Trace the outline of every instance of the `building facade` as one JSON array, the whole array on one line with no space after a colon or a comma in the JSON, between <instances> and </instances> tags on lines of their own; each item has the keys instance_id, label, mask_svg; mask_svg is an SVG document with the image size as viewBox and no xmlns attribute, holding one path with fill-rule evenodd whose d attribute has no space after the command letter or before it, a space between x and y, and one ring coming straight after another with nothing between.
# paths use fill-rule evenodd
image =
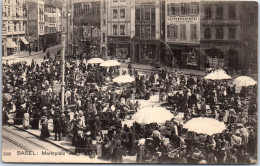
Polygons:
<instances>
[{"instance_id":1,"label":"building facade","mask_svg":"<svg viewBox=\"0 0 260 166\"><path fill-rule=\"evenodd\" d=\"M99 0L74 0L73 6L74 10L73 24L74 24L73 28L74 34L73 39L74 37L74 47L78 54L86 53L86 55L91 55L96 56L100 55L101 41L101 1Z\"/></svg>"},{"instance_id":2,"label":"building facade","mask_svg":"<svg viewBox=\"0 0 260 166\"><path fill-rule=\"evenodd\" d=\"M250 74L257 74L258 64L258 51L257 47L258 43L258 6L257 2L243 2L241 3L242 13L242 24L241 37L242 35L241 42L242 40L241 45L242 52L241 50L242 55L241 60L241 66L240 64L243 73L248 73L253 72Z\"/></svg>"},{"instance_id":3,"label":"building facade","mask_svg":"<svg viewBox=\"0 0 260 166\"><path fill-rule=\"evenodd\" d=\"M131 61L134 62L141 63L152 64L155 62L160 63L161 51L161 42L160 38L161 28L161 17L160 13L161 9L161 1L159 0L135 0L134 5L135 14L135 18L130 23L134 22L134 28L132 27L131 31L133 32L132 45L133 45Z\"/></svg>"},{"instance_id":4,"label":"building facade","mask_svg":"<svg viewBox=\"0 0 260 166\"><path fill-rule=\"evenodd\" d=\"M61 22L61 5L50 2L48 3L47 4L45 0L45 9L44 18L45 22L44 35L44 40L49 42L46 42L46 47L54 46L55 45L60 44L61 40L61 29L62 31Z\"/></svg>"},{"instance_id":5,"label":"building facade","mask_svg":"<svg viewBox=\"0 0 260 166\"><path fill-rule=\"evenodd\" d=\"M200 10L199 12L200 5L199 1L195 0L191 1L167 0L165 4L165 41L171 49L171 51L169 51L165 54L165 58L174 66L179 66L180 68L184 68L199 69L199 64L200 55L199 57L200 47Z\"/></svg>"},{"instance_id":6,"label":"building facade","mask_svg":"<svg viewBox=\"0 0 260 166\"><path fill-rule=\"evenodd\" d=\"M131 15L130 11L131 1L123 0L108 0L107 3L107 41L108 53L108 57L111 58L112 56L119 60L125 61L126 59L130 60L130 51L131 21Z\"/></svg>"},{"instance_id":7,"label":"building facade","mask_svg":"<svg viewBox=\"0 0 260 166\"><path fill-rule=\"evenodd\" d=\"M201 69L205 69L205 67L210 66L217 68L227 68L231 74L241 68L242 61L242 57L241 42L241 18L242 14L241 7L241 2L236 1L221 1L217 2L205 1L201 1L201 39L200 43L201 63Z\"/></svg>"},{"instance_id":8,"label":"building facade","mask_svg":"<svg viewBox=\"0 0 260 166\"><path fill-rule=\"evenodd\" d=\"M44 0L37 0L39 1L33 0L27 0L27 4L28 18L28 26L27 24L28 30L28 40L30 44L30 48L35 51L43 49L43 47L45 47L46 42L43 37L44 35L45 22L44 17Z\"/></svg>"},{"instance_id":9,"label":"building facade","mask_svg":"<svg viewBox=\"0 0 260 166\"><path fill-rule=\"evenodd\" d=\"M14 54L14 53L26 50L29 43L26 39L27 25L27 18L26 20L27 14L24 0L3 0L2 3L2 42L3 56Z\"/></svg>"}]
</instances>

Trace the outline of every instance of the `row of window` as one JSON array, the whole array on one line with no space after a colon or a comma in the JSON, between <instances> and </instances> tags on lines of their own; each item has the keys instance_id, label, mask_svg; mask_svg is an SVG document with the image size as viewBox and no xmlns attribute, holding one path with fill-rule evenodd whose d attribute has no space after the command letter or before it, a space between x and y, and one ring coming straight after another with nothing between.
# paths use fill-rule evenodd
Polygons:
<instances>
[{"instance_id":1,"label":"row of window","mask_svg":"<svg viewBox=\"0 0 260 166\"><path fill-rule=\"evenodd\" d=\"M136 25L135 28L135 35L140 38L147 38L145 39L155 38L155 25Z\"/></svg>"},{"instance_id":2,"label":"row of window","mask_svg":"<svg viewBox=\"0 0 260 166\"><path fill-rule=\"evenodd\" d=\"M21 2L18 0L16 0L16 4L19 5L23 4L22 3L22 0ZM4 0L4 2L10 4L11 3L10 0Z\"/></svg>"},{"instance_id":3,"label":"row of window","mask_svg":"<svg viewBox=\"0 0 260 166\"><path fill-rule=\"evenodd\" d=\"M45 31L48 33L56 33L57 31L55 27L49 27L45 26Z\"/></svg>"},{"instance_id":4,"label":"row of window","mask_svg":"<svg viewBox=\"0 0 260 166\"><path fill-rule=\"evenodd\" d=\"M173 39L180 38L182 40L186 40L187 38L187 33L185 32L187 32L186 28L187 30L186 26L189 26L185 24L178 25L180 26L173 24L170 25L167 25L167 38L171 38ZM197 25L195 24L191 24L190 27L190 39L194 39L193 40L197 39ZM178 38L178 28L180 29L179 32L180 32L179 35L180 35Z\"/></svg>"},{"instance_id":5,"label":"row of window","mask_svg":"<svg viewBox=\"0 0 260 166\"><path fill-rule=\"evenodd\" d=\"M216 26L215 37L217 39L223 39L224 37L224 31L223 26L218 26L217 28ZM236 28L234 27L229 27L228 30L228 39L236 39ZM211 39L213 35L212 32L212 28L208 27L206 27L204 31L204 38L207 39Z\"/></svg>"},{"instance_id":6,"label":"row of window","mask_svg":"<svg viewBox=\"0 0 260 166\"><path fill-rule=\"evenodd\" d=\"M85 4L77 3L78 4L74 4L74 13L75 15L86 14L99 14L100 12L100 3L89 3Z\"/></svg>"},{"instance_id":7,"label":"row of window","mask_svg":"<svg viewBox=\"0 0 260 166\"><path fill-rule=\"evenodd\" d=\"M45 12L50 13L56 13L56 8L52 7L45 7Z\"/></svg>"},{"instance_id":8,"label":"row of window","mask_svg":"<svg viewBox=\"0 0 260 166\"><path fill-rule=\"evenodd\" d=\"M40 27L39 32L40 33L44 33L44 26L40 26L39 29Z\"/></svg>"},{"instance_id":9,"label":"row of window","mask_svg":"<svg viewBox=\"0 0 260 166\"><path fill-rule=\"evenodd\" d=\"M42 22L44 22L44 15L40 15L39 17L39 21Z\"/></svg>"},{"instance_id":10,"label":"row of window","mask_svg":"<svg viewBox=\"0 0 260 166\"><path fill-rule=\"evenodd\" d=\"M54 23L56 23L56 17L47 17L45 14L45 22Z\"/></svg>"},{"instance_id":11,"label":"row of window","mask_svg":"<svg viewBox=\"0 0 260 166\"><path fill-rule=\"evenodd\" d=\"M126 35L125 30L126 32L126 28L125 25L121 25L119 26L120 30L119 34L122 35ZM118 35L118 25L113 25L113 35Z\"/></svg>"},{"instance_id":12,"label":"row of window","mask_svg":"<svg viewBox=\"0 0 260 166\"><path fill-rule=\"evenodd\" d=\"M113 14L112 18L115 19L119 18L118 17L118 9L113 9ZM123 18L121 19L125 18L125 9L119 9L120 11L120 18Z\"/></svg>"},{"instance_id":13,"label":"row of window","mask_svg":"<svg viewBox=\"0 0 260 166\"><path fill-rule=\"evenodd\" d=\"M167 4L167 14L168 16L185 15L198 15L199 11L199 3L197 2L193 2L189 3L175 3Z\"/></svg>"},{"instance_id":14,"label":"row of window","mask_svg":"<svg viewBox=\"0 0 260 166\"><path fill-rule=\"evenodd\" d=\"M113 0L113 2L119 2L117 1L123 2L127 1L125 0Z\"/></svg>"},{"instance_id":15,"label":"row of window","mask_svg":"<svg viewBox=\"0 0 260 166\"><path fill-rule=\"evenodd\" d=\"M136 7L135 14L136 12L135 17L136 21L147 20L147 21L154 20L155 20L155 7L153 6L147 6L149 5L142 7L144 8Z\"/></svg>"},{"instance_id":16,"label":"row of window","mask_svg":"<svg viewBox=\"0 0 260 166\"><path fill-rule=\"evenodd\" d=\"M21 17L25 15L25 14L22 8L16 8L15 12L12 14L12 16L19 17ZM11 16L11 9L10 7L6 7L6 6L1 9L3 9L2 12L2 16L7 17Z\"/></svg>"},{"instance_id":17,"label":"row of window","mask_svg":"<svg viewBox=\"0 0 260 166\"><path fill-rule=\"evenodd\" d=\"M22 22L16 23L15 21L13 24L13 28L14 32L19 31L24 31L25 27L25 24L22 24ZM11 26L10 22L8 22L7 29L8 32L12 31L10 29Z\"/></svg>"},{"instance_id":18,"label":"row of window","mask_svg":"<svg viewBox=\"0 0 260 166\"><path fill-rule=\"evenodd\" d=\"M220 5L218 6L216 6L215 15L215 19L216 19L220 20L224 18L224 7ZM234 5L229 5L228 8L228 18L231 19L235 19L236 17L236 6ZM203 17L206 19L212 19L212 6L205 6L204 9L205 16Z\"/></svg>"}]
</instances>

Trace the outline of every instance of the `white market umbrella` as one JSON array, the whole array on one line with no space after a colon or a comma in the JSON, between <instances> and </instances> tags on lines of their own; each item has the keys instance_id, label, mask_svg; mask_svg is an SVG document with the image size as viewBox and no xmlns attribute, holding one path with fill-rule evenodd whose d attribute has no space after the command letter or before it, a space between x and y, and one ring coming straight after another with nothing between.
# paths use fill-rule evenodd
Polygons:
<instances>
[{"instance_id":1,"label":"white market umbrella","mask_svg":"<svg viewBox=\"0 0 260 166\"><path fill-rule=\"evenodd\" d=\"M248 87L246 86L252 86L257 84L257 82L253 79L251 77L245 76L241 76L237 77L235 80L234 78L233 84L240 87L244 86Z\"/></svg>"},{"instance_id":2,"label":"white market umbrella","mask_svg":"<svg viewBox=\"0 0 260 166\"><path fill-rule=\"evenodd\" d=\"M146 107L142 109L141 109L136 113L133 115L132 120L137 122L140 123L146 124L155 123L162 124L166 122L167 120L171 120L174 116L170 111L164 108L160 107Z\"/></svg>"},{"instance_id":3,"label":"white market umbrella","mask_svg":"<svg viewBox=\"0 0 260 166\"><path fill-rule=\"evenodd\" d=\"M227 74L226 73L224 70L220 69L218 70L216 70L210 73L206 76L204 77L205 79L216 80L220 80L231 79L231 77Z\"/></svg>"},{"instance_id":4,"label":"white market umbrella","mask_svg":"<svg viewBox=\"0 0 260 166\"><path fill-rule=\"evenodd\" d=\"M99 64L104 62L104 60L100 58L93 58L89 60L86 62L89 64Z\"/></svg>"},{"instance_id":5,"label":"white market umbrella","mask_svg":"<svg viewBox=\"0 0 260 166\"><path fill-rule=\"evenodd\" d=\"M134 82L135 80L135 78L130 76L129 74L125 75L122 75L117 77L113 79L113 82L121 83L125 83Z\"/></svg>"},{"instance_id":6,"label":"white market umbrella","mask_svg":"<svg viewBox=\"0 0 260 166\"><path fill-rule=\"evenodd\" d=\"M224 123L212 118L204 118L200 117L198 118L194 118L185 123L183 127L184 128L188 129L188 131L190 131L200 134L214 135L212 134L222 133L222 131L226 129L226 127Z\"/></svg>"},{"instance_id":7,"label":"white market umbrella","mask_svg":"<svg viewBox=\"0 0 260 166\"><path fill-rule=\"evenodd\" d=\"M104 62L99 65L105 67L117 66L121 64L116 60L107 60L109 61L104 61Z\"/></svg>"}]
</instances>

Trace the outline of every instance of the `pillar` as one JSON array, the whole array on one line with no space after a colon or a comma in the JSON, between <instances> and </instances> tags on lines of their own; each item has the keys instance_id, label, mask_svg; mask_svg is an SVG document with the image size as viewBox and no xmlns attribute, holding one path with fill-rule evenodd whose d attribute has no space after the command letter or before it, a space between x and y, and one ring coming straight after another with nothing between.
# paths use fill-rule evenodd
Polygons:
<instances>
[{"instance_id":1,"label":"pillar","mask_svg":"<svg viewBox=\"0 0 260 166\"><path fill-rule=\"evenodd\" d=\"M135 35L135 4L134 0L131 0L130 5L130 37L131 41L130 46L130 53L131 51L130 61L134 63L135 61L135 54L136 50L135 52L136 47L135 40L133 40L133 39Z\"/></svg>"},{"instance_id":2,"label":"pillar","mask_svg":"<svg viewBox=\"0 0 260 166\"><path fill-rule=\"evenodd\" d=\"M130 19L130 23L131 27L130 36L131 40L134 36L135 34L135 5L134 0L131 0L130 9L130 16L131 14Z\"/></svg>"},{"instance_id":3,"label":"pillar","mask_svg":"<svg viewBox=\"0 0 260 166\"><path fill-rule=\"evenodd\" d=\"M156 16L155 21L156 29L155 27L156 31L156 37L155 35L156 39L160 39L160 23L161 25L160 20L160 0L156 0L155 5L155 18Z\"/></svg>"}]
</instances>

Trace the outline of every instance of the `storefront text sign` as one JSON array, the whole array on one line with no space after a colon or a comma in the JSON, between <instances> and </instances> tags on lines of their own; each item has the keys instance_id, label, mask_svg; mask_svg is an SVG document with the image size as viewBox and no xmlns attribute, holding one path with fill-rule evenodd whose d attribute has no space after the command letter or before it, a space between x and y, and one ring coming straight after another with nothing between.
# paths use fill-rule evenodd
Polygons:
<instances>
[{"instance_id":1,"label":"storefront text sign","mask_svg":"<svg viewBox=\"0 0 260 166\"><path fill-rule=\"evenodd\" d=\"M191 16L187 17L175 16L177 17L168 17L167 20L168 23L198 23L199 21L199 17L189 17Z\"/></svg>"},{"instance_id":2,"label":"storefront text sign","mask_svg":"<svg viewBox=\"0 0 260 166\"><path fill-rule=\"evenodd\" d=\"M239 24L240 22L240 20L202 20L201 23L208 24Z\"/></svg>"}]
</instances>

